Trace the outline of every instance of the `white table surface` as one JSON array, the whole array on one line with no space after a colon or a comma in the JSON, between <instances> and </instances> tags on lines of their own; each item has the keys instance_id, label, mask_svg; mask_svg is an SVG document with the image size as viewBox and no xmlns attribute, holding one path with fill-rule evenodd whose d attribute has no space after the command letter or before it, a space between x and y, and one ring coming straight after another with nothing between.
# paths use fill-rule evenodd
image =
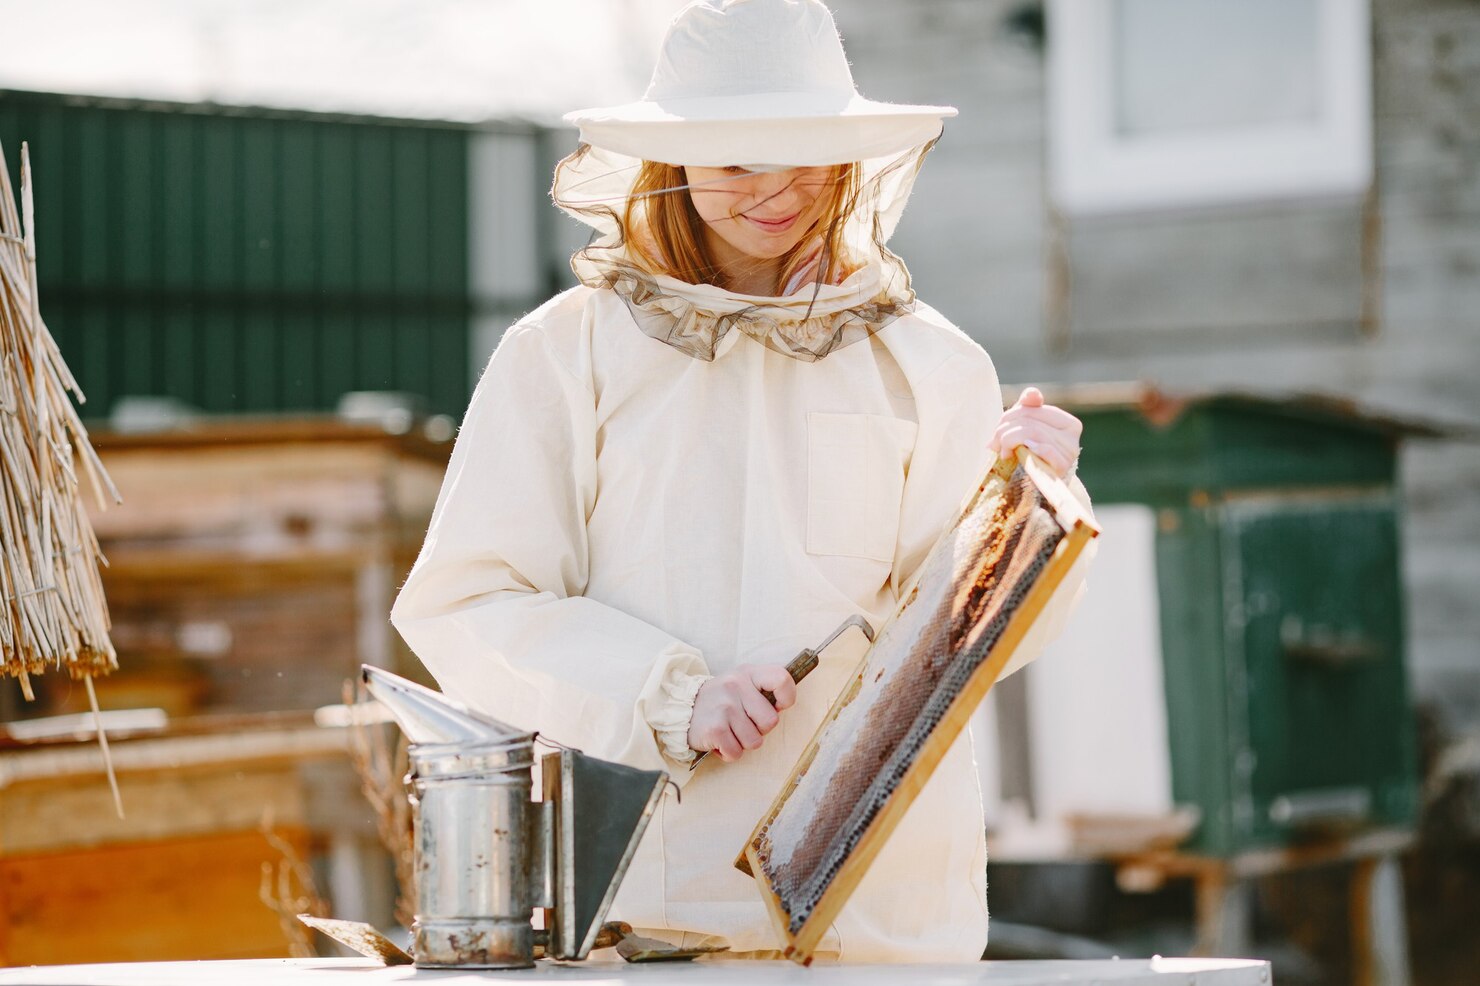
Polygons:
<instances>
[{"instance_id":1,"label":"white table surface","mask_svg":"<svg viewBox=\"0 0 1480 986\"><path fill-rule=\"evenodd\" d=\"M561 964L540 961L534 969L506 971L422 971L410 966L384 967L372 960L330 958L105 964L0 969L0 983L33 986L355 986L416 980L452 984L495 980L618 984L643 983L749 986L753 984L817 984L821 986L859 986L863 984L919 984L1015 986L1268 986L1272 979L1268 962L1252 960L1171 958L1077 961L997 961L951 965L859 965L802 967L787 961L720 961L651 963L638 965L607 961Z\"/></svg>"}]
</instances>

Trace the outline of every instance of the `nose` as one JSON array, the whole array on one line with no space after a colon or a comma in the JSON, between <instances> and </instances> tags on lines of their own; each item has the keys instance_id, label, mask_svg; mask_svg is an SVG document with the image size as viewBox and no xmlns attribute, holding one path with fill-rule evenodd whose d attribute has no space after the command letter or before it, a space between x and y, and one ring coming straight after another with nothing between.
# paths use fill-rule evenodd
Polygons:
<instances>
[{"instance_id":1,"label":"nose","mask_svg":"<svg viewBox=\"0 0 1480 986\"><path fill-rule=\"evenodd\" d=\"M752 178L752 185L755 202L769 212L784 213L792 211L793 207L806 205L809 196L799 180L802 170L795 168L773 172L758 172Z\"/></svg>"}]
</instances>

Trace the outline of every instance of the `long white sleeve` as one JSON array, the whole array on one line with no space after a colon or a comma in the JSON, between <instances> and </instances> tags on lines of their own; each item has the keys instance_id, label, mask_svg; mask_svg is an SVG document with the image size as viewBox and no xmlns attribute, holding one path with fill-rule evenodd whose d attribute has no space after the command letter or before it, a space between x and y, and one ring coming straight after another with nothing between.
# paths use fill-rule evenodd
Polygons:
<instances>
[{"instance_id":1,"label":"long white sleeve","mask_svg":"<svg viewBox=\"0 0 1480 986\"><path fill-rule=\"evenodd\" d=\"M668 768L652 723L674 718L671 680L708 673L699 650L648 623L584 596L590 564L586 525L597 496L595 399L589 381L563 364L537 325L517 325L508 331L478 384L459 433L422 549L391 610L391 621L446 693L505 722L542 733L598 757L652 769Z\"/></svg>"}]
</instances>

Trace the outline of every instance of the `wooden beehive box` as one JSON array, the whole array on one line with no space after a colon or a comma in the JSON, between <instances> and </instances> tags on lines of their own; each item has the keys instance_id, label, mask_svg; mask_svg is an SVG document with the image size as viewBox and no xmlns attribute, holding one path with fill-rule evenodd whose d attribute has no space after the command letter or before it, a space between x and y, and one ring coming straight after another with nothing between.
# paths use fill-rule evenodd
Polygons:
<instances>
[{"instance_id":1,"label":"wooden beehive box","mask_svg":"<svg viewBox=\"0 0 1480 986\"><path fill-rule=\"evenodd\" d=\"M346 754L349 738L345 727L320 727L311 712L209 717L115 731L111 748L127 817L115 816L97 742L84 726L76 734L24 739L0 727L0 965L286 956L290 944L278 916L261 899L264 867L279 868L290 855L304 864L331 842L366 867L374 867L376 844L368 805L352 800L356 782ZM337 791L332 810L323 809L320 788ZM294 894L308 889L294 881Z\"/></svg>"}]
</instances>

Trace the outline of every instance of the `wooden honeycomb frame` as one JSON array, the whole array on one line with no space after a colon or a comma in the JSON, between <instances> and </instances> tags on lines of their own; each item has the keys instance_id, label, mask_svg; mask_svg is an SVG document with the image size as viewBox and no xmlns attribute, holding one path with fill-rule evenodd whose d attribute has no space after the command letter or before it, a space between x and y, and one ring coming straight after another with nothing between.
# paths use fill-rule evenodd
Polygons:
<instances>
[{"instance_id":1,"label":"wooden honeycomb frame","mask_svg":"<svg viewBox=\"0 0 1480 986\"><path fill-rule=\"evenodd\" d=\"M916 598L919 580L930 569L929 558L900 596L901 602L828 713L765 815L761 818L735 865L755 878L787 956L804 965L809 964L816 947L907 810L1009 661L1087 544L1100 533L1098 527L1066 485L1035 457L1021 451L1018 459L999 462L964 503L957 518L929 553L952 551L958 527L982 505L982 498L1002 493L1019 464L1038 494L1038 503L1048 510L1063 532L1047 561L1028 585L1026 593L1009 616L996 641L970 675L909 760L908 767L866 825L798 929L765 867L772 825L789 805L788 801L817 757L829 727L860 693L866 675L873 671L875 651L888 637L887 631ZM832 833L802 824L803 832L824 831L817 839L832 839Z\"/></svg>"}]
</instances>

